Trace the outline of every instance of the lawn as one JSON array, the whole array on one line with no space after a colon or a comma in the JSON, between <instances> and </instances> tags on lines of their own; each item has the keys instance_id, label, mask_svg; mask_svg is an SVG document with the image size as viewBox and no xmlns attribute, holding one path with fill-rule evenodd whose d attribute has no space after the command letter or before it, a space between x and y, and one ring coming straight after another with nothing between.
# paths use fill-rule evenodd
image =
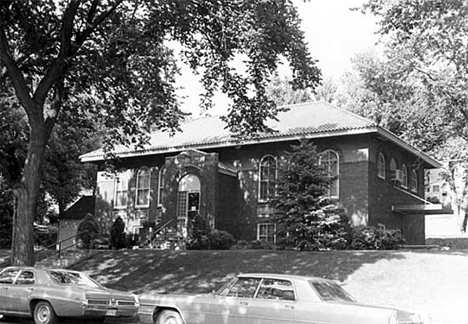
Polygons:
<instances>
[{"instance_id":1,"label":"lawn","mask_svg":"<svg viewBox=\"0 0 468 324\"><path fill-rule=\"evenodd\" d=\"M310 275L336 280L342 283L359 301L372 304L380 304L425 311L433 314L433 324L457 324L468 323L465 313L468 289L468 251L425 251L325 252L275 251L267 250L225 251L175 251L144 250L140 251L112 251L100 252L89 258L74 265L73 268L86 271L108 287L139 293L146 291L186 293L199 293L210 292L231 276L241 272L271 272Z\"/></svg>"}]
</instances>

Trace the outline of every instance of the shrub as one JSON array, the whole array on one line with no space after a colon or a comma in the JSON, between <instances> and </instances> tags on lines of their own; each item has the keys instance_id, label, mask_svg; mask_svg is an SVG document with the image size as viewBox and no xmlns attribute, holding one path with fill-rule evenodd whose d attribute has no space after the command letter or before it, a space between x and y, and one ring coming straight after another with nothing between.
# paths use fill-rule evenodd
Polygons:
<instances>
[{"instance_id":1,"label":"shrub","mask_svg":"<svg viewBox=\"0 0 468 324\"><path fill-rule=\"evenodd\" d=\"M231 249L240 250L244 250L249 248L249 243L245 240L239 240L235 245L231 247Z\"/></svg>"},{"instance_id":2,"label":"shrub","mask_svg":"<svg viewBox=\"0 0 468 324\"><path fill-rule=\"evenodd\" d=\"M112 226L110 232L110 244L113 249L121 249L126 247L127 245L125 230L125 224L121 216L117 217Z\"/></svg>"},{"instance_id":3,"label":"shrub","mask_svg":"<svg viewBox=\"0 0 468 324\"><path fill-rule=\"evenodd\" d=\"M394 229L383 229L377 228L370 226L365 226L354 229L353 238L351 245L351 249L362 250L389 250L396 249L399 244L404 244L405 240L400 230Z\"/></svg>"},{"instance_id":4,"label":"shrub","mask_svg":"<svg viewBox=\"0 0 468 324\"><path fill-rule=\"evenodd\" d=\"M249 249L265 249L272 249L273 247L273 245L272 244L267 242L264 240L252 240L249 245Z\"/></svg>"},{"instance_id":5,"label":"shrub","mask_svg":"<svg viewBox=\"0 0 468 324\"><path fill-rule=\"evenodd\" d=\"M92 214L87 213L83 220L79 225L77 231L77 236L81 243L81 248L86 249L91 249L91 243L93 239L97 238L99 231L99 225Z\"/></svg>"},{"instance_id":6,"label":"shrub","mask_svg":"<svg viewBox=\"0 0 468 324\"><path fill-rule=\"evenodd\" d=\"M226 250L231 248L236 242L234 238L231 234L226 231L220 230L213 230L208 234L209 246L211 250Z\"/></svg>"},{"instance_id":7,"label":"shrub","mask_svg":"<svg viewBox=\"0 0 468 324\"><path fill-rule=\"evenodd\" d=\"M190 239L186 242L186 249L191 250L208 250L210 246L210 244L209 239L207 235L199 235L195 237Z\"/></svg>"}]
</instances>

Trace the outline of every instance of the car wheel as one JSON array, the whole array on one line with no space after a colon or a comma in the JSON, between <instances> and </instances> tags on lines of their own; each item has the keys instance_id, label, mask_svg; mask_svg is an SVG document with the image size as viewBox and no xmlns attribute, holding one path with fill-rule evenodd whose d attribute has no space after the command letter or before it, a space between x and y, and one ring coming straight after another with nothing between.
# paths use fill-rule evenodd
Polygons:
<instances>
[{"instance_id":1,"label":"car wheel","mask_svg":"<svg viewBox=\"0 0 468 324\"><path fill-rule=\"evenodd\" d=\"M156 324L183 324L183 321L179 313L175 311L169 310L163 310L158 316L156 322Z\"/></svg>"},{"instance_id":2,"label":"car wheel","mask_svg":"<svg viewBox=\"0 0 468 324\"><path fill-rule=\"evenodd\" d=\"M50 303L45 301L41 301L36 304L36 305L34 309L34 322L37 324L53 324L57 322L57 316L54 310L50 304Z\"/></svg>"}]
</instances>

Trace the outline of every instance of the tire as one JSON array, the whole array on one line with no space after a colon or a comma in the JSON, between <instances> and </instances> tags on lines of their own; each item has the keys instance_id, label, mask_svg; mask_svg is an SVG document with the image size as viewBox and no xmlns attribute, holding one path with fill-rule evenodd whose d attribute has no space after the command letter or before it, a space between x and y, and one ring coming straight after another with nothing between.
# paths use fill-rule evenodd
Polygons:
<instances>
[{"instance_id":1,"label":"tire","mask_svg":"<svg viewBox=\"0 0 468 324\"><path fill-rule=\"evenodd\" d=\"M34 322L37 324L55 324L57 321L57 316L53 308L48 301L40 301L35 305L34 310Z\"/></svg>"},{"instance_id":2,"label":"tire","mask_svg":"<svg viewBox=\"0 0 468 324\"><path fill-rule=\"evenodd\" d=\"M175 311L171 310L163 310L158 314L157 319L155 324L183 324L183 321L179 313Z\"/></svg>"}]
</instances>

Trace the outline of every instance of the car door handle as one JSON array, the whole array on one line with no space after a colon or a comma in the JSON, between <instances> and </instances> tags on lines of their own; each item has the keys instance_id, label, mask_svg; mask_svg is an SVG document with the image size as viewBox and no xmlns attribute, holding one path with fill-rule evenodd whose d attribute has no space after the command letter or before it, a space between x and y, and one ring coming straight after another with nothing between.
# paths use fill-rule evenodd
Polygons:
<instances>
[{"instance_id":1,"label":"car door handle","mask_svg":"<svg viewBox=\"0 0 468 324\"><path fill-rule=\"evenodd\" d=\"M33 291L35 289L31 287L26 289L29 291Z\"/></svg>"},{"instance_id":2,"label":"car door handle","mask_svg":"<svg viewBox=\"0 0 468 324\"><path fill-rule=\"evenodd\" d=\"M285 308L290 309L294 309L294 305L285 305Z\"/></svg>"},{"instance_id":3,"label":"car door handle","mask_svg":"<svg viewBox=\"0 0 468 324\"><path fill-rule=\"evenodd\" d=\"M245 301L240 301L240 303L239 301L240 305L246 305L246 307L249 303Z\"/></svg>"}]
</instances>

